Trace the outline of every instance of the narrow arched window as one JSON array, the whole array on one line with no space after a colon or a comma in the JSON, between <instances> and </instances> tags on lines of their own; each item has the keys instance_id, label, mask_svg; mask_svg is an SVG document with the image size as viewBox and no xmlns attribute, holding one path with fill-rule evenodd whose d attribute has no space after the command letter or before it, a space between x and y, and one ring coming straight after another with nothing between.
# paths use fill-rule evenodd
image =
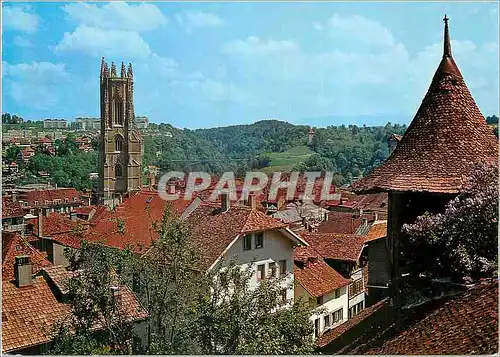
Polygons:
<instances>
[{"instance_id":1,"label":"narrow arched window","mask_svg":"<svg viewBox=\"0 0 500 357\"><path fill-rule=\"evenodd\" d=\"M123 175L123 169L121 165L120 164L116 164L115 169L115 177L122 177Z\"/></svg>"},{"instance_id":2,"label":"narrow arched window","mask_svg":"<svg viewBox=\"0 0 500 357\"><path fill-rule=\"evenodd\" d=\"M123 104L117 97L114 102L114 106L113 110L114 114L114 124L119 125L123 125Z\"/></svg>"},{"instance_id":3,"label":"narrow arched window","mask_svg":"<svg viewBox=\"0 0 500 357\"><path fill-rule=\"evenodd\" d=\"M115 138L115 151L117 151L121 152L123 149L123 139L121 135L116 135Z\"/></svg>"}]
</instances>

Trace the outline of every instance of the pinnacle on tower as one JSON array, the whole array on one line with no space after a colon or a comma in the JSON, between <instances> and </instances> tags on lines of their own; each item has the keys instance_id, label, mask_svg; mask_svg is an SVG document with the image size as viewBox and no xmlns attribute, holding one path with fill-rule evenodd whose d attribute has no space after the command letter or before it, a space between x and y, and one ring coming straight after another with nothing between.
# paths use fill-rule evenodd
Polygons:
<instances>
[{"instance_id":1,"label":"pinnacle on tower","mask_svg":"<svg viewBox=\"0 0 500 357\"><path fill-rule=\"evenodd\" d=\"M126 69L124 64L122 61L121 68L121 78L125 78L126 76Z\"/></svg>"},{"instance_id":2,"label":"pinnacle on tower","mask_svg":"<svg viewBox=\"0 0 500 357\"><path fill-rule=\"evenodd\" d=\"M132 65L130 62L128 66L128 70L127 74L128 78L133 78L133 74Z\"/></svg>"},{"instance_id":3,"label":"pinnacle on tower","mask_svg":"<svg viewBox=\"0 0 500 357\"><path fill-rule=\"evenodd\" d=\"M104 75L105 65L106 65L104 57L102 57L101 60L100 75L101 78L105 76Z\"/></svg>"},{"instance_id":4,"label":"pinnacle on tower","mask_svg":"<svg viewBox=\"0 0 500 357\"><path fill-rule=\"evenodd\" d=\"M113 61L111 64L111 77L117 77L116 68L115 64L114 63Z\"/></svg>"},{"instance_id":5,"label":"pinnacle on tower","mask_svg":"<svg viewBox=\"0 0 500 357\"><path fill-rule=\"evenodd\" d=\"M448 18L445 13L445 17L443 18L444 24L445 22L444 35L444 42L443 57L452 57L451 47L451 43L450 39L448 23L449 18Z\"/></svg>"}]
</instances>

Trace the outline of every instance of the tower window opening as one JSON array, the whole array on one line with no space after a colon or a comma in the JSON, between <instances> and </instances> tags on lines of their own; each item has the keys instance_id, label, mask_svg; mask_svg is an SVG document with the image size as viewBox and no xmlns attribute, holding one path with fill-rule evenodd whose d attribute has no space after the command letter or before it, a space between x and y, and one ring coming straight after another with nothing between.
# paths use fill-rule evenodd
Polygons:
<instances>
[{"instance_id":1,"label":"tower window opening","mask_svg":"<svg viewBox=\"0 0 500 357\"><path fill-rule=\"evenodd\" d=\"M115 177L122 177L123 175L123 169L121 165L119 164L118 163L115 167Z\"/></svg>"},{"instance_id":2,"label":"tower window opening","mask_svg":"<svg viewBox=\"0 0 500 357\"><path fill-rule=\"evenodd\" d=\"M123 149L123 140L121 136L119 135L118 134L115 138L115 151L120 151L120 153Z\"/></svg>"},{"instance_id":3,"label":"tower window opening","mask_svg":"<svg viewBox=\"0 0 500 357\"><path fill-rule=\"evenodd\" d=\"M122 102L118 99L117 98L114 102L114 106L113 110L114 114L114 124L117 125L123 125L123 107Z\"/></svg>"}]
</instances>

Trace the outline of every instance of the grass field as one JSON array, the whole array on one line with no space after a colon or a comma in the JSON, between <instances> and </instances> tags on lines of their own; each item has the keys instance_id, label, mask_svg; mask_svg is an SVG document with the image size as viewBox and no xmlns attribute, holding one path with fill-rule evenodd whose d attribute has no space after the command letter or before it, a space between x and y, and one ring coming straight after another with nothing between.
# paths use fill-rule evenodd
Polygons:
<instances>
[{"instance_id":1,"label":"grass field","mask_svg":"<svg viewBox=\"0 0 500 357\"><path fill-rule=\"evenodd\" d=\"M308 158L313 152L306 146L298 146L290 149L284 152L278 153L274 152L265 154L272 160L269 166L259 170L267 174L278 171L285 172L290 172L295 164L302 162Z\"/></svg>"}]
</instances>

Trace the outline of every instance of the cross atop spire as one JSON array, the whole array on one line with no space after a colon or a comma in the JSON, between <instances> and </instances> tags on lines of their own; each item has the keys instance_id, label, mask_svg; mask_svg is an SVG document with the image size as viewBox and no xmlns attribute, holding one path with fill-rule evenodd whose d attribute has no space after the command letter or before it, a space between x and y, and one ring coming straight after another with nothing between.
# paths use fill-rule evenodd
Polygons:
<instances>
[{"instance_id":1,"label":"cross atop spire","mask_svg":"<svg viewBox=\"0 0 500 357\"><path fill-rule=\"evenodd\" d=\"M449 19L445 13L445 17L443 18L444 24L445 22L444 35L444 46L443 57L452 57L451 48L451 44L449 32L448 21Z\"/></svg>"}]
</instances>

